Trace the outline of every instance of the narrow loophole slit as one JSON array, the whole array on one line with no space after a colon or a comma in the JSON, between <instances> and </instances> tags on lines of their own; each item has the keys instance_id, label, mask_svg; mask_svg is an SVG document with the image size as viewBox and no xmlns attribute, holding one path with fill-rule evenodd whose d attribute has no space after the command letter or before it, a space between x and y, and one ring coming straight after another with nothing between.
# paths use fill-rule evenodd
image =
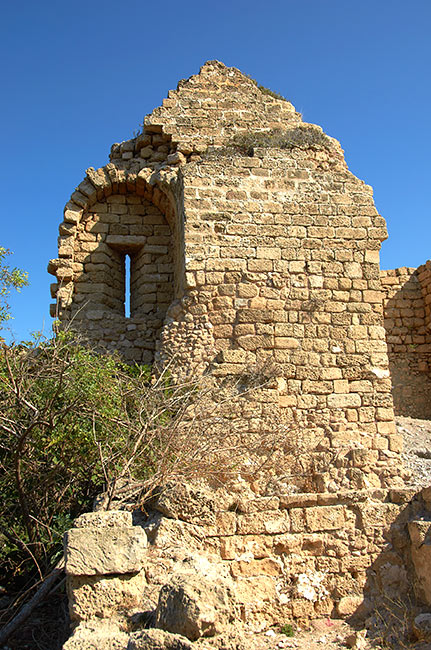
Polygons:
<instances>
[{"instance_id":1,"label":"narrow loophole slit","mask_svg":"<svg viewBox=\"0 0 431 650\"><path fill-rule=\"evenodd\" d=\"M125 254L125 317L130 319L131 313L131 306L130 302L131 292L131 276L130 272L131 262L129 254Z\"/></svg>"}]
</instances>

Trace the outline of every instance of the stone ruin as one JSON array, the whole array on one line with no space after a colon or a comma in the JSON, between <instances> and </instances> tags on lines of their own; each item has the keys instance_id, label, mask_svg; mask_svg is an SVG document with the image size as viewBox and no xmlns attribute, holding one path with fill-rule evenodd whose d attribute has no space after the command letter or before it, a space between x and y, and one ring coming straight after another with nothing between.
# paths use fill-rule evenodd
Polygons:
<instances>
[{"instance_id":1,"label":"stone ruin","mask_svg":"<svg viewBox=\"0 0 431 650\"><path fill-rule=\"evenodd\" d=\"M66 552L72 619L81 624L65 648L75 648L81 630L125 610L142 610L142 597L156 613L157 626L192 639L221 631L233 615L226 603L231 598L236 618L256 630L288 620L305 620L319 616L345 616L370 607L371 598L408 592L408 574L424 563L413 554L427 552L430 523L431 501L429 491L419 494L405 488L401 458L402 440L395 427L393 406L399 414L431 418L431 261L416 269L379 270L379 249L387 235L386 224L373 205L372 188L349 172L339 143L314 125L304 123L291 104L263 88L237 70L211 60L175 90L144 121L143 133L111 148L110 163L99 169L90 168L67 204L60 230L58 258L50 261L49 270L54 276L52 315L97 347L119 351L128 362L172 364L183 376L210 374L217 382L270 366L271 380L250 397L248 408L240 414L250 436L275 421L285 423L285 435L300 430L309 442L308 480L268 490L268 483L241 476L237 484L211 490L208 486L169 486L146 521L125 524L124 512L106 522L98 513L69 533ZM224 623L202 624L196 636L167 622L170 609L161 605L175 578L179 559L211 584L224 579L218 606ZM73 553L82 558L90 543L96 550L111 544L112 565L100 567L90 553L77 570ZM415 590L422 602L431 605L431 585L418 569ZM124 536L125 564L113 556L119 534Z\"/></svg>"}]
</instances>

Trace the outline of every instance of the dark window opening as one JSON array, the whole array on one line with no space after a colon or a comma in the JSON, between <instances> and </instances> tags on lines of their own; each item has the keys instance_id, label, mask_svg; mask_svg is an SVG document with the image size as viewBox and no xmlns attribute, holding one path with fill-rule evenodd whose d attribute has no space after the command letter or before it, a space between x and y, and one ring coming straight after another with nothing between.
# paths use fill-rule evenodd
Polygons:
<instances>
[{"instance_id":1,"label":"dark window opening","mask_svg":"<svg viewBox=\"0 0 431 650\"><path fill-rule=\"evenodd\" d=\"M129 254L125 254L124 259L124 273L125 283L124 314L126 318L131 318L131 276L130 272L131 266L131 259Z\"/></svg>"}]
</instances>

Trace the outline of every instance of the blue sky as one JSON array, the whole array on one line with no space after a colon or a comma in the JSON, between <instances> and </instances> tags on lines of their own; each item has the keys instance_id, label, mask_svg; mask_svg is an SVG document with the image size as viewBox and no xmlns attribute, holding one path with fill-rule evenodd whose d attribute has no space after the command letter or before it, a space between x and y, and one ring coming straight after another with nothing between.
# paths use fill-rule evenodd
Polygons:
<instances>
[{"instance_id":1,"label":"blue sky","mask_svg":"<svg viewBox=\"0 0 431 650\"><path fill-rule=\"evenodd\" d=\"M214 3L191 0L161 2L97 0L65 2L48 0L3 3L0 30L2 155L0 161L2 200L0 245L13 250L12 264L28 270L31 284L11 300L15 320L10 323L16 340L27 338L30 331L50 331L48 259L56 256L56 239L65 203L89 166L106 165L111 144L132 137L144 118L180 80L196 73L206 60L217 59L237 68L288 98L309 122L316 123L341 142L350 170L374 187L376 206L388 222L389 240L382 245L382 267L417 266L430 257L430 170L431 128L430 123L431 3L427 0L362 0L356 3L345 0L233 0Z\"/></svg>"}]
</instances>

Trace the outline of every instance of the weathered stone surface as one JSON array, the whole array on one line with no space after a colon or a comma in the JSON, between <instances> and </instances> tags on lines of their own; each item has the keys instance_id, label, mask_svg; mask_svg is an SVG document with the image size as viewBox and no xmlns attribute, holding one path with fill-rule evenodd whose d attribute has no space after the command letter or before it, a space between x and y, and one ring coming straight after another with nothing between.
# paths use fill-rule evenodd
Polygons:
<instances>
[{"instance_id":1,"label":"weathered stone surface","mask_svg":"<svg viewBox=\"0 0 431 650\"><path fill-rule=\"evenodd\" d=\"M82 623L76 628L71 637L63 646L63 650L126 650L129 638L129 634L121 630L114 622L105 620L93 620Z\"/></svg>"},{"instance_id":2,"label":"weathered stone surface","mask_svg":"<svg viewBox=\"0 0 431 650\"><path fill-rule=\"evenodd\" d=\"M74 522L74 528L100 527L116 527L114 528L123 527L132 527L132 513L127 511L118 511L112 510L110 511L102 511L85 513L79 516Z\"/></svg>"},{"instance_id":3,"label":"weathered stone surface","mask_svg":"<svg viewBox=\"0 0 431 650\"><path fill-rule=\"evenodd\" d=\"M169 517L189 522L195 524L206 524L211 525L215 523L216 517L215 493L207 487L197 484L186 484L182 482L171 483L163 487L158 495L152 500L151 504L154 509Z\"/></svg>"},{"instance_id":4,"label":"weathered stone surface","mask_svg":"<svg viewBox=\"0 0 431 650\"><path fill-rule=\"evenodd\" d=\"M69 576L67 586L70 617L72 621L96 618L111 618L117 611L131 610L142 605L143 596L146 584L145 572L141 571L135 574L126 574L119 576Z\"/></svg>"},{"instance_id":5,"label":"weathered stone surface","mask_svg":"<svg viewBox=\"0 0 431 650\"><path fill-rule=\"evenodd\" d=\"M59 256L49 269L58 278L54 290L58 299L60 320L84 331L86 338L96 345L118 350L129 361L168 363L178 377L195 377L211 369L214 377L245 377L244 371L268 362L278 365L274 386L261 389L257 411L232 408L232 419L240 418L250 439L257 430L269 431L275 422L296 422L303 433L312 422L309 436L297 445L313 463L314 452L352 446L376 451L365 476L340 462L322 477L309 477L307 467L295 480L300 491L388 486L398 471L396 455L391 464L384 464L387 449L400 454L400 440L395 436L382 303L393 299L381 287L378 252L386 233L385 223L374 207L371 188L349 173L339 143L326 137L318 126L303 123L291 103L265 94L240 71L210 60L145 119L144 133L111 149L111 163L98 170L90 170L67 208L59 244ZM387 304L388 338L401 336L404 345L429 345L428 325L431 320L426 295L431 292L431 272L427 266L417 275L425 296L417 310L418 292L396 306L390 326L391 305ZM213 526L215 513L209 496L180 486L160 496L157 506L165 515ZM130 315L125 315L125 257L131 257ZM249 156L233 142L236 135L251 137ZM286 147L271 134L276 127L291 143ZM294 465L294 455L286 449L280 465ZM334 431L321 442L318 432L330 423ZM256 132L265 133L269 143L259 147ZM250 508L262 508L257 498Z\"/></svg>"},{"instance_id":6,"label":"weathered stone surface","mask_svg":"<svg viewBox=\"0 0 431 650\"><path fill-rule=\"evenodd\" d=\"M201 637L213 636L223 630L235 614L234 595L230 585L227 580L210 578L201 574L188 573L184 572L176 575L160 591L159 600L156 611L156 626L167 631L184 636L193 641Z\"/></svg>"},{"instance_id":7,"label":"weathered stone surface","mask_svg":"<svg viewBox=\"0 0 431 650\"><path fill-rule=\"evenodd\" d=\"M130 637L127 650L192 650L192 645L188 639L183 636L177 634L173 634L160 629L150 629L133 633Z\"/></svg>"},{"instance_id":8,"label":"weathered stone surface","mask_svg":"<svg viewBox=\"0 0 431 650\"><path fill-rule=\"evenodd\" d=\"M346 596L341 598L337 606L337 611L340 617L350 616L358 612L358 611L363 604L364 600L363 596Z\"/></svg>"},{"instance_id":9,"label":"weathered stone surface","mask_svg":"<svg viewBox=\"0 0 431 650\"><path fill-rule=\"evenodd\" d=\"M66 208L59 241L59 257L48 266L57 279L53 287L60 321L82 331L95 345L118 350L129 361L167 363L175 378L211 376L220 390L232 379L238 394L248 396L239 404L227 399L227 413L217 423L226 453L235 456L236 494L228 505L201 486L170 485L153 502L160 515L145 522L152 544L146 592L151 605L170 572L173 582L162 586L157 619L176 629L186 625L190 638L213 633L228 620L227 585L196 566L191 570L190 556L197 552L220 552L224 562L213 562L220 574L234 575L242 589L241 618L256 625L282 617L301 618L328 615L338 603L339 614L348 615L367 582L396 595L406 582L400 527L419 512L405 500L391 500L386 489L402 486L401 440L394 427L390 374L393 382L396 407L431 414L431 261L420 268L379 272L379 249L387 228L374 207L371 188L350 174L338 142L326 139L317 126L304 124L290 103L265 94L240 71L211 60L195 76L183 83L148 117L142 135L112 147L110 163L100 170L91 170ZM99 590L116 588L100 605L101 615L118 606L117 592L126 602L135 603L136 591L130 587L146 556L144 538L125 512L83 516L68 535L67 570L71 576L112 574L112 578L76 582L76 609L96 611ZM412 554L423 599L429 603L431 591L425 568L430 562L423 525L411 524ZM301 575L319 580L319 597L312 601L294 592ZM130 316L125 313L126 256L131 261ZM230 469L217 454L215 465L223 485L230 480ZM235 149L234 137L245 134L253 140L246 152ZM295 140L285 147L272 140L271 130ZM257 130L270 139L270 146L258 146ZM395 548L382 552L391 534ZM186 578L178 568L182 563L190 567ZM195 413L188 409L184 417L194 419Z\"/></svg>"},{"instance_id":10,"label":"weathered stone surface","mask_svg":"<svg viewBox=\"0 0 431 650\"><path fill-rule=\"evenodd\" d=\"M308 531L312 532L341 529L343 527L345 520L345 512L343 506L323 506L319 507L305 508L305 517Z\"/></svg>"},{"instance_id":11,"label":"weathered stone surface","mask_svg":"<svg viewBox=\"0 0 431 650\"><path fill-rule=\"evenodd\" d=\"M138 572L142 567L144 562L147 544L147 538L145 532L139 527L124 527L120 528L77 528L69 530L65 537L65 559L66 573L70 575L93 575L122 574Z\"/></svg>"}]
</instances>

